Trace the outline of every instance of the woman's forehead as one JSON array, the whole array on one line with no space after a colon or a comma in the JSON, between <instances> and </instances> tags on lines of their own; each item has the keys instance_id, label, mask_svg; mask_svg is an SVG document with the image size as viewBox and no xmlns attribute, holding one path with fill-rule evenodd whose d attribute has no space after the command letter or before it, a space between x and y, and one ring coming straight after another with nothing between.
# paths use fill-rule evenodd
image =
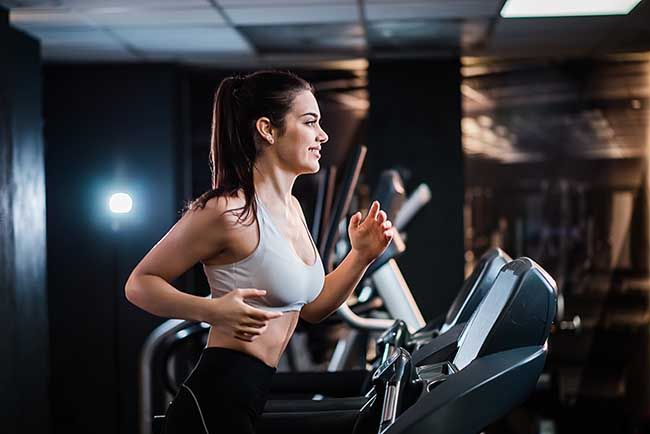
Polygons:
<instances>
[{"instance_id":1,"label":"woman's forehead","mask_svg":"<svg viewBox=\"0 0 650 434\"><path fill-rule=\"evenodd\" d=\"M315 97L311 92L307 91L302 91L294 97L292 107L292 111L296 116L300 116L307 113L315 113L320 115L318 104Z\"/></svg>"}]
</instances>

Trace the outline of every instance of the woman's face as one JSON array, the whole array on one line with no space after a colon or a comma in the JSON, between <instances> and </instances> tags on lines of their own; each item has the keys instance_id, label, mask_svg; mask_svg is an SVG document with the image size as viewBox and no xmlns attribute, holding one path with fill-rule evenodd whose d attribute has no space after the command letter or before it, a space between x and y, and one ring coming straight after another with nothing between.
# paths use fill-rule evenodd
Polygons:
<instances>
[{"instance_id":1,"label":"woman's face","mask_svg":"<svg viewBox=\"0 0 650 434\"><path fill-rule=\"evenodd\" d=\"M290 110L285 117L285 129L284 134L276 138L274 146L280 161L290 170L297 174L316 173L320 167L319 162L322 144L328 141L328 136L320 126L320 113L317 101L311 91L303 91L295 96Z\"/></svg>"}]
</instances>

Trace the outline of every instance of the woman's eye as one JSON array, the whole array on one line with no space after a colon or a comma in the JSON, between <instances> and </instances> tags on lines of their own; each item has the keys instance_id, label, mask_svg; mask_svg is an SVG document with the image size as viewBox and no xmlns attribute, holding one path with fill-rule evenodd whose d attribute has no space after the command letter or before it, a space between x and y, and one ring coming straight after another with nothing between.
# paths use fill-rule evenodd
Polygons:
<instances>
[{"instance_id":1,"label":"woman's eye","mask_svg":"<svg viewBox=\"0 0 650 434\"><path fill-rule=\"evenodd\" d=\"M309 121L305 123L308 125L312 125L316 123L316 121Z\"/></svg>"}]
</instances>

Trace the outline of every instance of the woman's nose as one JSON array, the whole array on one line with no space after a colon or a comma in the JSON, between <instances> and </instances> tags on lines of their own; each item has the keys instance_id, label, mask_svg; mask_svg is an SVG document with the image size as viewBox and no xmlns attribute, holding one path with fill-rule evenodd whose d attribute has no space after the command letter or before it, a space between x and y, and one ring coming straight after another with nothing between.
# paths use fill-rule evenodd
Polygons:
<instances>
[{"instance_id":1,"label":"woman's nose","mask_svg":"<svg viewBox=\"0 0 650 434\"><path fill-rule=\"evenodd\" d=\"M319 141L322 143L328 142L329 138L326 132L321 128L320 127L320 130Z\"/></svg>"}]
</instances>

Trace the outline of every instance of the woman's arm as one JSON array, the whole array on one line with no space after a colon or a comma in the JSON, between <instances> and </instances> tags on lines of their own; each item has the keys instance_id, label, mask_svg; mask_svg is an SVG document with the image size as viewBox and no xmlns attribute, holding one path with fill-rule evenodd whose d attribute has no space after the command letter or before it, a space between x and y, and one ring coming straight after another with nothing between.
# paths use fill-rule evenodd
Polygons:
<instances>
[{"instance_id":1,"label":"woman's arm","mask_svg":"<svg viewBox=\"0 0 650 434\"><path fill-rule=\"evenodd\" d=\"M301 317L308 322L315 323L320 322L337 310L340 305L344 303L356 287L368 267L386 248L392 240L392 223L388 220L385 212L380 210L380 204L376 200L371 206L369 213L365 220L361 222L361 213L357 213L352 217L348 228L352 249L337 268L326 276L323 288L319 296L311 303L304 306L301 312Z\"/></svg>"},{"instance_id":2,"label":"woman's arm","mask_svg":"<svg viewBox=\"0 0 650 434\"><path fill-rule=\"evenodd\" d=\"M228 244L228 238L233 232L229 216L225 213L225 199L219 198L216 205L209 205L202 209L187 212L147 254L133 270L125 285L125 293L128 300L135 305L151 313L159 316L206 322L232 329L233 336L249 341L266 330L267 321L280 315L251 307L242 300L248 297L262 296L265 292L255 289L237 289L220 298L210 299L191 295L180 291L169 283L199 262L224 250Z\"/></svg>"},{"instance_id":3,"label":"woman's arm","mask_svg":"<svg viewBox=\"0 0 650 434\"><path fill-rule=\"evenodd\" d=\"M214 254L222 249L225 241L222 214L221 206L211 207L187 212L147 254L133 270L125 285L125 293L128 300L135 305L153 314L160 316L207 322L210 318L209 300L182 292L169 284L201 260Z\"/></svg>"}]
</instances>

